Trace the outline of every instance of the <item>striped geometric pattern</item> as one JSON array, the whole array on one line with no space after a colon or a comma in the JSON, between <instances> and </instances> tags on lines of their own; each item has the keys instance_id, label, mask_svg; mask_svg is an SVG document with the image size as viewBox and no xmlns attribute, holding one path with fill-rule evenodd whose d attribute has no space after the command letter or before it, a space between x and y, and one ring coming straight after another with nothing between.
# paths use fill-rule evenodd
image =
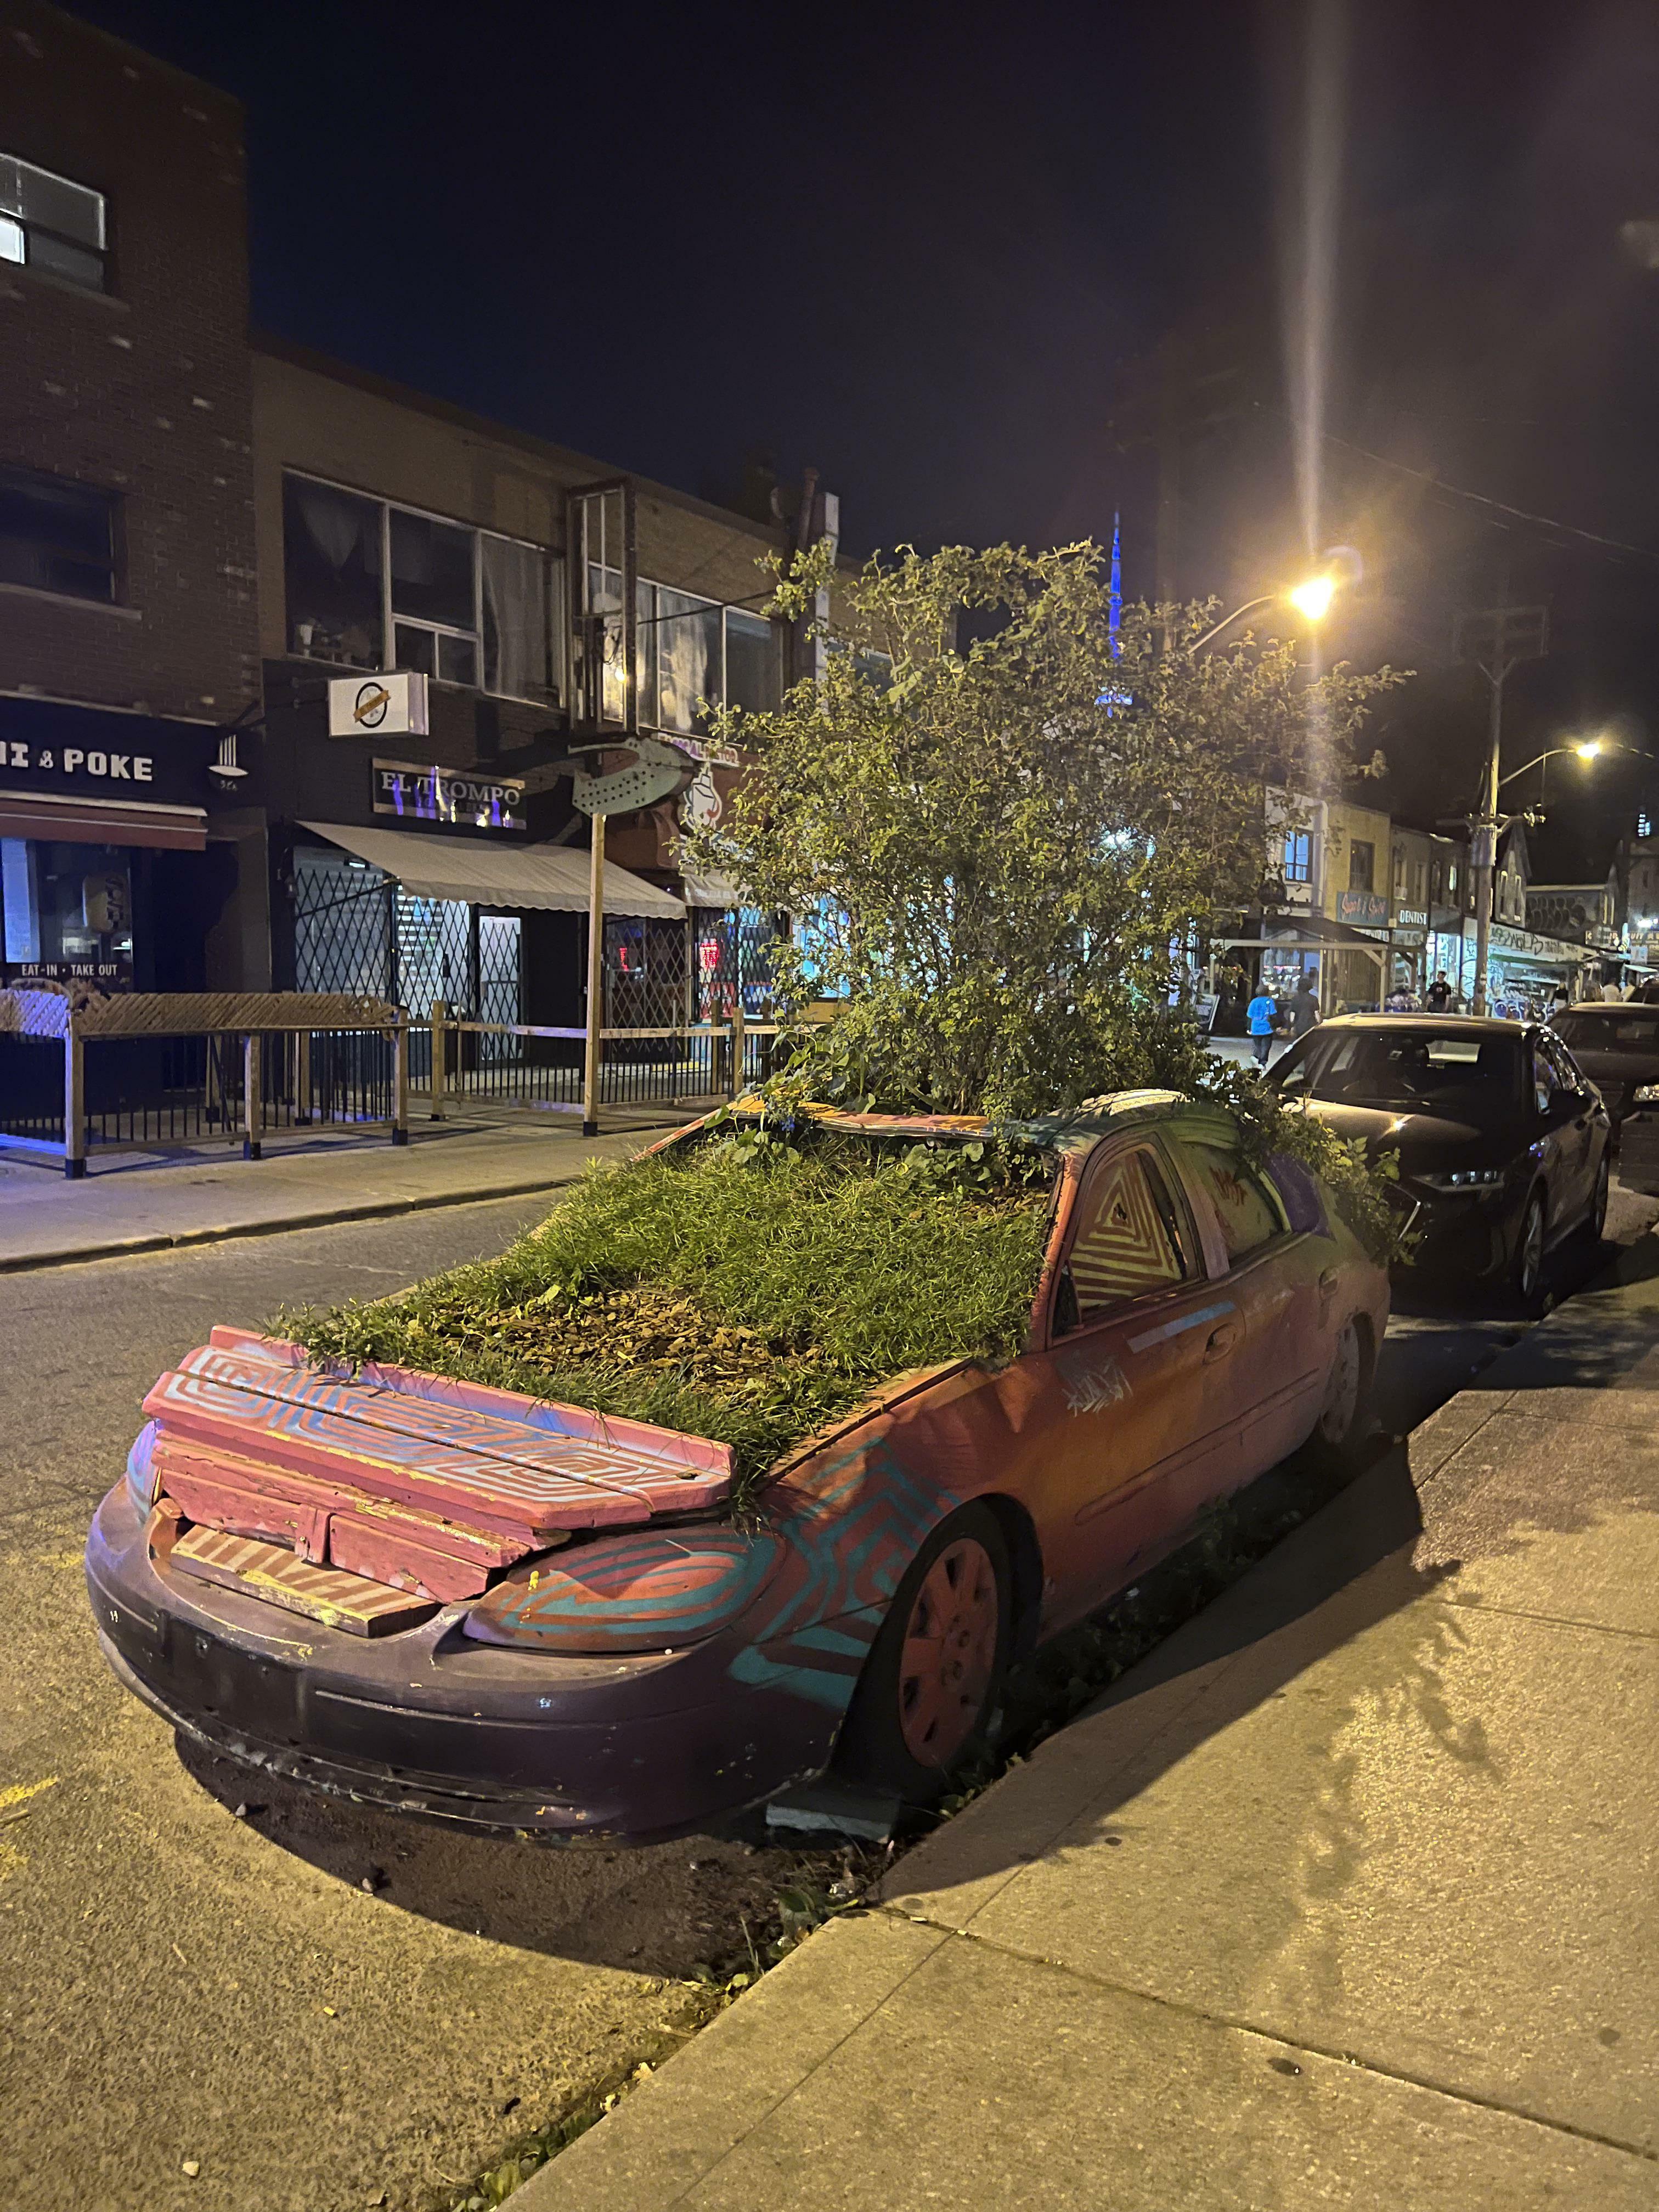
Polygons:
<instances>
[{"instance_id":1,"label":"striped geometric pattern","mask_svg":"<svg viewBox=\"0 0 1659 2212\"><path fill-rule=\"evenodd\" d=\"M470 1611L465 1633L482 1641L535 1645L544 1650L585 1653L678 1648L708 1636L742 1609L776 1565L781 1546L770 1534L700 1530L679 1535L646 1533L583 1545L568 1565L521 1569Z\"/></svg>"},{"instance_id":2,"label":"striped geometric pattern","mask_svg":"<svg viewBox=\"0 0 1659 2212\"><path fill-rule=\"evenodd\" d=\"M1092 1186L1090 1215L1076 1236L1069 1261L1081 1315L1182 1281L1182 1271L1153 1200L1140 1156L1131 1152L1109 1163Z\"/></svg>"},{"instance_id":3,"label":"striped geometric pattern","mask_svg":"<svg viewBox=\"0 0 1659 2212\"><path fill-rule=\"evenodd\" d=\"M311 1565L275 1545L196 1527L178 1538L170 1549L170 1565L180 1571L358 1635L376 1636L416 1625L436 1611L435 1603L338 1571Z\"/></svg>"},{"instance_id":4,"label":"striped geometric pattern","mask_svg":"<svg viewBox=\"0 0 1659 2212\"><path fill-rule=\"evenodd\" d=\"M529 1552L563 1544L574 1529L631 1525L718 1502L730 1489L728 1450L655 1429L405 1370L377 1368L355 1382L307 1370L299 1347L217 1329L212 1344L190 1354L149 1393L143 1408L153 1425L141 1483L173 1500L198 1527L280 1550L295 1565L343 1570L393 1590L444 1603L481 1595L495 1575Z\"/></svg>"}]
</instances>

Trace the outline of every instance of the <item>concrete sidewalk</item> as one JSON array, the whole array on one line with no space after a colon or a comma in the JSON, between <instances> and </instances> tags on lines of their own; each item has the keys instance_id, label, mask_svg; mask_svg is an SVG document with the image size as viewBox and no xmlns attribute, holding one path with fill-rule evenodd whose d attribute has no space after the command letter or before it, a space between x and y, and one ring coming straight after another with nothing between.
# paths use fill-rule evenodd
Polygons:
<instances>
[{"instance_id":1,"label":"concrete sidewalk","mask_svg":"<svg viewBox=\"0 0 1659 2212\"><path fill-rule=\"evenodd\" d=\"M112 1151L95 1154L82 1181L64 1180L58 1163L0 1152L0 1273L137 1253L531 1193L571 1182L591 1158L623 1158L690 1116L673 1109L659 1117L643 1110L606 1112L598 1139L582 1138L579 1124L512 1115L413 1124L410 1145L394 1148L385 1136L328 1132L268 1139L264 1158L247 1163L225 1143L202 1144L166 1152Z\"/></svg>"},{"instance_id":2,"label":"concrete sidewalk","mask_svg":"<svg viewBox=\"0 0 1659 2212\"><path fill-rule=\"evenodd\" d=\"M1543 1325L1099 1702L900 1864L880 1908L821 1932L514 2197L529 2212L580 2203L585 2212L896 2212L936 2204L1146 2212L1387 2206L1393 2212L1659 2205L1659 1238L1622 1254L1620 1279Z\"/></svg>"}]
</instances>

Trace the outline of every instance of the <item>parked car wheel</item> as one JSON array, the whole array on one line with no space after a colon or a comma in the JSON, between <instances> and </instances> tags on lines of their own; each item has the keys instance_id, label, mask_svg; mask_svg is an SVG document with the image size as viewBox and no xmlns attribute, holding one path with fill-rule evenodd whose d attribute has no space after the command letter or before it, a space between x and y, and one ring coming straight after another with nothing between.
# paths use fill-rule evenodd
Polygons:
<instances>
[{"instance_id":1,"label":"parked car wheel","mask_svg":"<svg viewBox=\"0 0 1659 2212\"><path fill-rule=\"evenodd\" d=\"M975 1503L951 1516L927 1540L901 1583L860 1677L843 1732L836 1765L850 1776L895 1791L908 1801L927 1802L982 1743L1000 1698L1012 1641L1012 1571L1000 1524L989 1508Z\"/></svg>"},{"instance_id":2,"label":"parked car wheel","mask_svg":"<svg viewBox=\"0 0 1659 2212\"><path fill-rule=\"evenodd\" d=\"M1358 1322L1351 1318L1343 1327L1335 1346L1326 1396L1318 1419L1300 1455L1307 1466L1318 1474L1336 1474L1352 1470L1370 1426L1371 1370L1366 1343Z\"/></svg>"},{"instance_id":3,"label":"parked car wheel","mask_svg":"<svg viewBox=\"0 0 1659 2212\"><path fill-rule=\"evenodd\" d=\"M1538 1307L1543 1291L1546 1231L1544 1196L1541 1191L1534 1190L1528 1200L1510 1270L1511 1289L1524 1311L1531 1312Z\"/></svg>"}]
</instances>

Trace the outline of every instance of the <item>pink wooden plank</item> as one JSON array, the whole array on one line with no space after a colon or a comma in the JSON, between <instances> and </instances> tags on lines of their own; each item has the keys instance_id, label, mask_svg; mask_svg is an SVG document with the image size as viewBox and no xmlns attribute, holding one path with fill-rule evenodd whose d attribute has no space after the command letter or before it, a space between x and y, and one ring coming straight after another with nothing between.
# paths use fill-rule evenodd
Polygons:
<instances>
[{"instance_id":1,"label":"pink wooden plank","mask_svg":"<svg viewBox=\"0 0 1659 2212\"><path fill-rule=\"evenodd\" d=\"M638 1451L667 1462L679 1477L701 1473L731 1479L732 1448L725 1443L623 1416L611 1415L556 1401L538 1401L493 1387L388 1364L368 1363L362 1370L362 1379L436 1402L447 1402L524 1422L534 1427Z\"/></svg>"},{"instance_id":2,"label":"pink wooden plank","mask_svg":"<svg viewBox=\"0 0 1659 2212\"><path fill-rule=\"evenodd\" d=\"M241 1491L258 1493L278 1506L291 1502L329 1514L341 1510L446 1553L469 1565L488 1570L506 1566L532 1547L526 1538L452 1518L337 1481L325 1480L207 1445L163 1434L155 1452L158 1478L164 1492L193 1479L228 1483Z\"/></svg>"},{"instance_id":3,"label":"pink wooden plank","mask_svg":"<svg viewBox=\"0 0 1659 2212\"><path fill-rule=\"evenodd\" d=\"M640 1480L664 1473L635 1451L530 1427L521 1420L307 1370L288 1371L256 1358L204 1348L187 1354L178 1371L291 1404L308 1406L407 1437L555 1476L634 1489Z\"/></svg>"},{"instance_id":4,"label":"pink wooden plank","mask_svg":"<svg viewBox=\"0 0 1659 2212\"><path fill-rule=\"evenodd\" d=\"M518 1466L406 1437L305 1403L291 1403L212 1382L202 1376L173 1372L162 1376L144 1401L144 1411L173 1437L186 1437L295 1470L438 1510L458 1509L465 1518L532 1540L559 1528L619 1525L650 1517L649 1500L619 1489Z\"/></svg>"},{"instance_id":5,"label":"pink wooden plank","mask_svg":"<svg viewBox=\"0 0 1659 2212\"><path fill-rule=\"evenodd\" d=\"M188 1531L173 1545L169 1563L173 1569L360 1635L374 1636L411 1626L431 1617L436 1603L337 1570L311 1565L273 1545L198 1527Z\"/></svg>"},{"instance_id":6,"label":"pink wooden plank","mask_svg":"<svg viewBox=\"0 0 1659 2212\"><path fill-rule=\"evenodd\" d=\"M307 1358L304 1347L291 1341L267 1337L256 1331L216 1324L210 1332L210 1343L213 1348L230 1352L244 1352L270 1358L274 1363L292 1368L305 1365Z\"/></svg>"},{"instance_id":7,"label":"pink wooden plank","mask_svg":"<svg viewBox=\"0 0 1659 2212\"><path fill-rule=\"evenodd\" d=\"M332 1515L328 1527L328 1559L334 1566L391 1586L429 1595L444 1602L480 1595L488 1586L489 1574L483 1568L461 1561L439 1549L416 1542L404 1531L343 1513Z\"/></svg>"},{"instance_id":8,"label":"pink wooden plank","mask_svg":"<svg viewBox=\"0 0 1659 2212\"><path fill-rule=\"evenodd\" d=\"M720 1502L729 1492L732 1458L727 1444L624 1417L610 1415L392 1364L366 1363L356 1383L384 1389L429 1405L453 1407L491 1416L512 1425L623 1452L630 1461L626 1480L631 1488L650 1483L654 1498L659 1477L650 1463L659 1462L675 1486L662 1496L662 1510L696 1510ZM273 1364L295 1369L307 1366L304 1349L286 1340L263 1338L255 1332L219 1326L212 1329L209 1350L267 1358ZM320 1379L342 1383L344 1378L311 1369ZM188 1370L198 1355L191 1354L179 1365ZM648 1464L641 1468L632 1464L636 1453Z\"/></svg>"},{"instance_id":9,"label":"pink wooden plank","mask_svg":"<svg viewBox=\"0 0 1659 2212\"><path fill-rule=\"evenodd\" d=\"M225 1480L216 1471L175 1464L168 1469L167 1492L192 1521L236 1534L284 1541L300 1559L320 1564L328 1557L329 1510L325 1505L281 1499Z\"/></svg>"}]
</instances>

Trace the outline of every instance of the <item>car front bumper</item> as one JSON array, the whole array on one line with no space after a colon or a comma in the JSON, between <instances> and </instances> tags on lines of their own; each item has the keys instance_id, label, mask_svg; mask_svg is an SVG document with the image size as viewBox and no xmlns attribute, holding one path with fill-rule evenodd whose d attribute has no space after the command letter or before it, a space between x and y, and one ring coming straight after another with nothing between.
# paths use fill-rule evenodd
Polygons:
<instances>
[{"instance_id":1,"label":"car front bumper","mask_svg":"<svg viewBox=\"0 0 1659 2212\"><path fill-rule=\"evenodd\" d=\"M1402 1186L1402 1194L1415 1204L1410 1231L1415 1240L1411 1259L1403 1270L1401 1280L1426 1282L1439 1275L1478 1279L1504 1275L1513 1260L1522 1224L1522 1192L1506 1186L1489 1193L1472 1191L1465 1194L1434 1193Z\"/></svg>"},{"instance_id":2,"label":"car front bumper","mask_svg":"<svg viewBox=\"0 0 1659 2212\"><path fill-rule=\"evenodd\" d=\"M478 1644L460 1633L464 1606L447 1606L419 1627L378 1638L360 1638L166 1569L152 1557L139 1510L123 1483L105 1497L88 1539L85 1574L100 1642L118 1678L176 1729L225 1759L356 1802L483 1830L647 1843L697 1831L825 1766L841 1716L825 1705L739 1678L732 1663L751 1647L732 1630L678 1653L576 1657Z\"/></svg>"}]
</instances>

